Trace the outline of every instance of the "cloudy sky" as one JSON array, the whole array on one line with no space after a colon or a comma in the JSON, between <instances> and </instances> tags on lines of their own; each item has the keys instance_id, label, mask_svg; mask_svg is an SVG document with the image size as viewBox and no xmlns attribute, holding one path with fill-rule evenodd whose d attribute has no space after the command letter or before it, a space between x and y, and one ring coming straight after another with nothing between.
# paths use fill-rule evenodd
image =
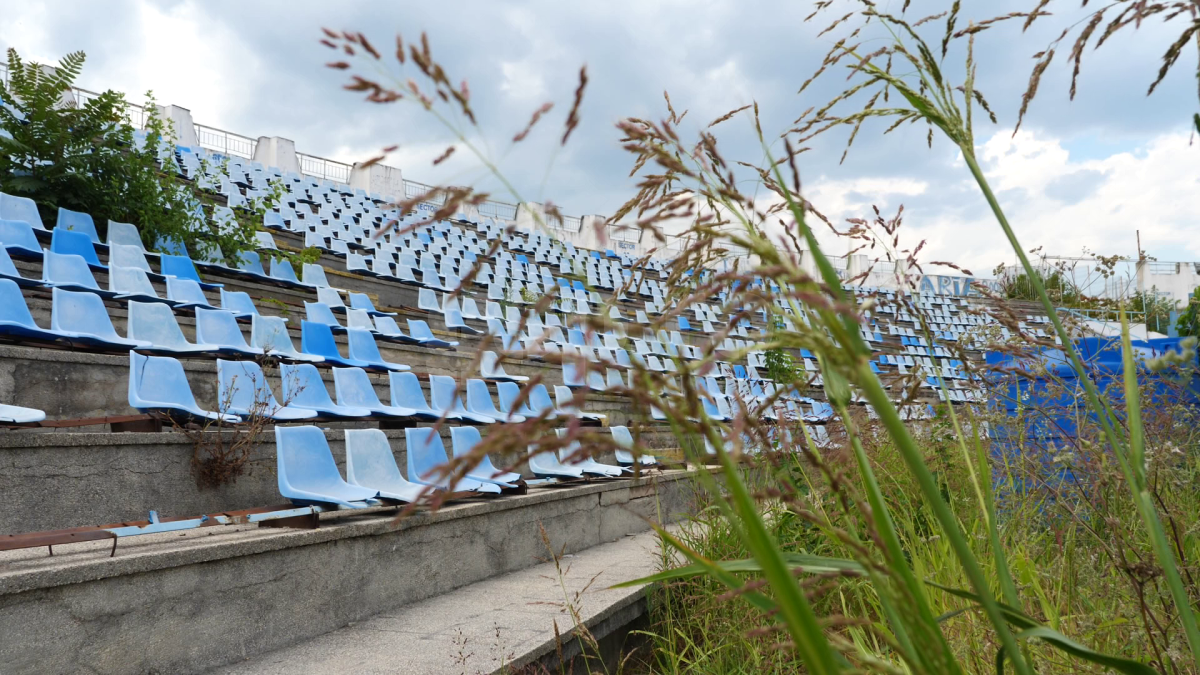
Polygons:
<instances>
[{"instance_id":1,"label":"cloudy sky","mask_svg":"<svg viewBox=\"0 0 1200 675\"><path fill-rule=\"evenodd\" d=\"M629 157L619 146L615 122L629 116L660 118L665 112L662 94L667 89L677 110L689 109L687 134L733 108L758 101L765 131L777 136L806 108L823 103L845 83L841 76L830 77L802 95L796 94L835 39L817 35L825 22L805 24L812 3L750 0L646 0L375 2L262 1L0 0L0 44L44 63L81 48L89 58L79 85L92 90L123 89L136 102L151 88L159 101L189 108L196 122L245 134L291 137L302 152L348 161L363 160L385 145L400 144L390 161L412 180L459 183L482 180L478 164L467 151L436 167L431 164L452 139L450 132L413 105L377 106L340 89L345 75L322 67L332 54L318 43L322 26L363 32L379 45L391 45L397 32L410 41L427 31L434 53L455 80L467 79L481 124L474 141L486 147L525 200L554 200L568 215L610 214L633 193ZM1087 56L1076 101L1067 100L1068 69L1060 62L1052 66L1019 134L1011 133L1034 54L1080 15L1075 0L1052 3L1058 13L1023 35L1016 26L984 34L978 44L979 84L999 116L999 124L977 126L978 155L1024 245L1071 257L1087 251L1136 256L1135 231L1140 230L1143 249L1162 260L1200 260L1200 144L1190 137L1187 121L1197 108L1194 50L1151 98L1144 95L1163 50L1179 31L1150 24ZM927 239L924 258L957 261L980 275L1013 258L955 149L942 140L927 149L923 127L882 137L883 124L863 131L845 163L839 164L844 134L818 141L801 161L808 198L837 221L868 214L871 204L891 212L903 203L907 245ZM745 118L718 127L726 156L758 163L762 155ZM556 144L583 63L591 76L578 129L566 149ZM961 23L1034 6L1033 0L967 0ZM557 104L530 141L512 149L509 140L546 100ZM943 9L949 1L917 0L909 13L917 17Z\"/></svg>"}]
</instances>

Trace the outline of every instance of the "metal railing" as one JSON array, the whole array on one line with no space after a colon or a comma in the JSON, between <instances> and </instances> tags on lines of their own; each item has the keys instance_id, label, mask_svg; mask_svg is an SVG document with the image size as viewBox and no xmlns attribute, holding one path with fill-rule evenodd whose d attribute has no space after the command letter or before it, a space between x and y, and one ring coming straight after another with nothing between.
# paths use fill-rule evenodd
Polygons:
<instances>
[{"instance_id":1,"label":"metal railing","mask_svg":"<svg viewBox=\"0 0 1200 675\"><path fill-rule=\"evenodd\" d=\"M253 159L257 140L237 134L199 124L194 124L199 145L204 148L228 156L235 156L247 159Z\"/></svg>"},{"instance_id":2,"label":"metal railing","mask_svg":"<svg viewBox=\"0 0 1200 675\"><path fill-rule=\"evenodd\" d=\"M353 166L345 163L305 154L297 153L301 172L307 175L348 185Z\"/></svg>"},{"instance_id":3,"label":"metal railing","mask_svg":"<svg viewBox=\"0 0 1200 675\"><path fill-rule=\"evenodd\" d=\"M562 216L560 220L553 218L547 218L548 224L551 228L574 233L580 232L582 228L582 217L578 216Z\"/></svg>"},{"instance_id":4,"label":"metal railing","mask_svg":"<svg viewBox=\"0 0 1200 675\"><path fill-rule=\"evenodd\" d=\"M490 217L503 220L516 220L517 206L513 204L493 201L487 201L479 205L478 210L481 217Z\"/></svg>"}]
</instances>

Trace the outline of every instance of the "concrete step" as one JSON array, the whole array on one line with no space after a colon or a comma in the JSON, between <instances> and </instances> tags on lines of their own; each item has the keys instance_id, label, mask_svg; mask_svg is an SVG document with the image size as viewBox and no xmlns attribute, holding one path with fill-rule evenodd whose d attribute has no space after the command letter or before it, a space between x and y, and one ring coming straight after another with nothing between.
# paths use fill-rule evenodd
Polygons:
<instances>
[{"instance_id":1,"label":"concrete step","mask_svg":"<svg viewBox=\"0 0 1200 675\"><path fill-rule=\"evenodd\" d=\"M630 626L646 616L645 587L611 589L612 585L651 574L661 567L662 556L657 534L649 532L628 536L553 560L548 549L545 563L479 582L363 621L298 644L213 671L233 675L283 675L301 671L313 675L349 673L416 673L456 675L463 673L489 673L549 661L561 661L621 657ZM578 620L600 642L600 655L588 648L580 658L580 640L569 635Z\"/></svg>"}]
</instances>

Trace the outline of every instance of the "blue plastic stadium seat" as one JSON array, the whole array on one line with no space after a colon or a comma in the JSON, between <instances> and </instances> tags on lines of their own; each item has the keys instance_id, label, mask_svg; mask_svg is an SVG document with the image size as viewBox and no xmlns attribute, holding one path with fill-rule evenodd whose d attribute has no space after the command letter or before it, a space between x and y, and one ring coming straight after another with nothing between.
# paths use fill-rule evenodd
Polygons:
<instances>
[{"instance_id":1,"label":"blue plastic stadium seat","mask_svg":"<svg viewBox=\"0 0 1200 675\"><path fill-rule=\"evenodd\" d=\"M153 271L143 251L140 247L115 243L109 246L109 252L108 267L130 267L139 269L145 272L147 277L157 281L162 281L165 277Z\"/></svg>"},{"instance_id":2,"label":"blue plastic stadium seat","mask_svg":"<svg viewBox=\"0 0 1200 675\"><path fill-rule=\"evenodd\" d=\"M290 407L315 410L323 417L350 419L364 419L372 416L372 411L366 408L338 405L331 399L319 371L312 364L281 364L280 369L284 403Z\"/></svg>"},{"instance_id":3,"label":"blue plastic stadium seat","mask_svg":"<svg viewBox=\"0 0 1200 675\"><path fill-rule=\"evenodd\" d=\"M85 259L78 255L66 254L59 254L52 251L45 250L43 260L43 274L42 281L47 285L69 290L88 291L107 298L115 297L115 293L100 289Z\"/></svg>"},{"instance_id":4,"label":"blue plastic stadium seat","mask_svg":"<svg viewBox=\"0 0 1200 675\"><path fill-rule=\"evenodd\" d=\"M430 375L430 407L440 414L444 414L449 418L479 424L490 424L498 421L494 417L469 411L464 406L462 398L459 394L456 381L453 377Z\"/></svg>"},{"instance_id":5,"label":"blue plastic stadium seat","mask_svg":"<svg viewBox=\"0 0 1200 675\"><path fill-rule=\"evenodd\" d=\"M73 211L60 207L57 214L57 220L54 231L69 231L82 234L88 237L89 241L94 244L103 246L91 215L84 213Z\"/></svg>"},{"instance_id":6,"label":"blue plastic stadium seat","mask_svg":"<svg viewBox=\"0 0 1200 675\"><path fill-rule=\"evenodd\" d=\"M182 279L186 279L196 282L203 290L215 290L221 288L223 284L207 283L202 281L190 257L177 255L170 255L165 253L160 256L160 273L166 276L172 276Z\"/></svg>"},{"instance_id":7,"label":"blue plastic stadium seat","mask_svg":"<svg viewBox=\"0 0 1200 675\"><path fill-rule=\"evenodd\" d=\"M582 447L579 441L573 441L557 452L561 464L568 467L580 469L585 474L600 477L619 477L628 470L620 467L601 463L588 456L577 456L580 452ZM569 431L565 429L557 429L556 433L561 438Z\"/></svg>"},{"instance_id":8,"label":"blue plastic stadium seat","mask_svg":"<svg viewBox=\"0 0 1200 675\"><path fill-rule=\"evenodd\" d=\"M302 267L303 280L302 284L313 287L332 287L328 281L325 274L324 269L321 265L312 263L304 263Z\"/></svg>"},{"instance_id":9,"label":"blue plastic stadium seat","mask_svg":"<svg viewBox=\"0 0 1200 675\"><path fill-rule=\"evenodd\" d=\"M182 365L178 360L168 357L145 356L130 350L130 365L128 389L128 400L130 406L144 413L155 412L164 414L174 419L212 421L235 423L240 421L239 417L202 410L196 403Z\"/></svg>"},{"instance_id":10,"label":"blue plastic stadium seat","mask_svg":"<svg viewBox=\"0 0 1200 675\"><path fill-rule=\"evenodd\" d=\"M468 411L481 416L489 417L498 422L510 421L515 423L519 423L525 420L523 415L511 413L503 413L497 409L491 396L486 382L478 379L469 379L466 383L466 402L465 406Z\"/></svg>"},{"instance_id":11,"label":"blue plastic stadium seat","mask_svg":"<svg viewBox=\"0 0 1200 675\"><path fill-rule=\"evenodd\" d=\"M270 279L263 267L260 254L254 251L242 251L238 256L234 270L242 275L242 276L261 281Z\"/></svg>"},{"instance_id":12,"label":"blue plastic stadium seat","mask_svg":"<svg viewBox=\"0 0 1200 675\"><path fill-rule=\"evenodd\" d=\"M42 221L36 204L32 199L0 193L0 219L25 222L32 228L47 233Z\"/></svg>"},{"instance_id":13,"label":"blue plastic stadium seat","mask_svg":"<svg viewBox=\"0 0 1200 675\"><path fill-rule=\"evenodd\" d=\"M151 346L140 349L147 351L176 355L203 354L216 354L220 349L213 345L190 343L184 335L171 308L165 304L130 301L128 305L127 333L129 339L147 342Z\"/></svg>"},{"instance_id":14,"label":"blue plastic stadium seat","mask_svg":"<svg viewBox=\"0 0 1200 675\"><path fill-rule=\"evenodd\" d=\"M528 449L527 464L529 469L536 477L544 479L582 479L584 474L580 468L567 466L561 463L557 455L551 451L539 451L536 446L530 445Z\"/></svg>"},{"instance_id":15,"label":"blue plastic stadium seat","mask_svg":"<svg viewBox=\"0 0 1200 675\"><path fill-rule=\"evenodd\" d=\"M167 298L180 308L193 307L199 307L212 308L200 285L193 280L175 277L167 277L166 281L167 293Z\"/></svg>"},{"instance_id":16,"label":"blue plastic stadium seat","mask_svg":"<svg viewBox=\"0 0 1200 675\"><path fill-rule=\"evenodd\" d=\"M445 348L457 347L458 341L448 341L435 337L428 325L425 321L417 319L407 319L410 336L418 341L423 345Z\"/></svg>"},{"instance_id":17,"label":"blue plastic stadium seat","mask_svg":"<svg viewBox=\"0 0 1200 675\"><path fill-rule=\"evenodd\" d=\"M296 351L288 332L285 320L279 317L270 317L255 314L252 319L251 345L260 348L268 355L289 360L319 363L324 361L323 357L310 354L304 354Z\"/></svg>"},{"instance_id":18,"label":"blue plastic stadium seat","mask_svg":"<svg viewBox=\"0 0 1200 675\"><path fill-rule=\"evenodd\" d=\"M512 382L497 382L498 410L505 415L504 421L514 421L508 417L510 413L526 418L537 417L539 413L535 412L529 405L529 396L516 407L516 402L520 395L520 386Z\"/></svg>"},{"instance_id":19,"label":"blue plastic stadium seat","mask_svg":"<svg viewBox=\"0 0 1200 675\"><path fill-rule=\"evenodd\" d=\"M295 273L289 261L285 259L272 257L269 277L276 282L286 286L301 288L312 288L311 285L300 282Z\"/></svg>"},{"instance_id":20,"label":"blue plastic stadium seat","mask_svg":"<svg viewBox=\"0 0 1200 675\"><path fill-rule=\"evenodd\" d=\"M249 346L237 323L237 317L233 312L222 309L210 309L197 307L195 310L197 342L211 346L223 354L246 356L251 357L264 355L263 349Z\"/></svg>"},{"instance_id":21,"label":"blue plastic stadium seat","mask_svg":"<svg viewBox=\"0 0 1200 675\"><path fill-rule=\"evenodd\" d=\"M244 292L221 289L220 294L221 308L233 312L238 319L250 319L254 316L259 315L257 309L249 295Z\"/></svg>"},{"instance_id":22,"label":"blue plastic stadium seat","mask_svg":"<svg viewBox=\"0 0 1200 675\"><path fill-rule=\"evenodd\" d=\"M578 417L585 420L594 421L604 421L608 416L599 413L583 412L573 403L574 394L570 388L560 385L555 385L555 393L556 409L560 415Z\"/></svg>"},{"instance_id":23,"label":"blue plastic stadium seat","mask_svg":"<svg viewBox=\"0 0 1200 675\"><path fill-rule=\"evenodd\" d=\"M110 248L114 245L121 245L137 247L143 254L147 253L138 228L133 224L110 220L109 219L106 239L106 243Z\"/></svg>"},{"instance_id":24,"label":"blue plastic stadium seat","mask_svg":"<svg viewBox=\"0 0 1200 675\"><path fill-rule=\"evenodd\" d=\"M413 372L389 372L389 382L391 394L391 405L412 410L414 416L427 421L434 421L440 418L440 412L433 409L427 403L419 381Z\"/></svg>"},{"instance_id":25,"label":"blue plastic stadium seat","mask_svg":"<svg viewBox=\"0 0 1200 675\"><path fill-rule=\"evenodd\" d=\"M498 355L492 351L485 351L481 357L481 374L484 379L495 381L518 382L528 381L530 377L517 375L509 375L499 363Z\"/></svg>"},{"instance_id":26,"label":"blue plastic stadium seat","mask_svg":"<svg viewBox=\"0 0 1200 675\"><path fill-rule=\"evenodd\" d=\"M639 462L644 466L654 466L658 463L653 456L644 454L636 458L632 453L634 446L633 437L626 426L614 426L609 428L614 441L621 449L615 451L615 457L619 464L626 465L632 465Z\"/></svg>"},{"instance_id":27,"label":"blue plastic stadium seat","mask_svg":"<svg viewBox=\"0 0 1200 675\"><path fill-rule=\"evenodd\" d=\"M478 335L485 332L467 325L459 309L451 308L447 308L444 314L445 327L449 330L471 335Z\"/></svg>"},{"instance_id":28,"label":"blue plastic stadium seat","mask_svg":"<svg viewBox=\"0 0 1200 675\"><path fill-rule=\"evenodd\" d=\"M56 287L52 292L51 327L52 332L75 343L103 349L118 349L123 350L151 346L146 342L123 338L117 334L110 320L102 299L93 293L67 291Z\"/></svg>"},{"instance_id":29,"label":"blue plastic stadium seat","mask_svg":"<svg viewBox=\"0 0 1200 675\"><path fill-rule=\"evenodd\" d=\"M369 409L375 417L390 418L411 418L416 416L416 411L410 408L383 404L379 399L365 370L358 368L335 368L333 370L336 397L339 405Z\"/></svg>"},{"instance_id":30,"label":"blue plastic stadium seat","mask_svg":"<svg viewBox=\"0 0 1200 675\"><path fill-rule=\"evenodd\" d=\"M369 501L378 498L378 491L350 484L342 479L325 437L323 430L312 426L284 427L275 427L278 485L281 495L299 505L336 506L349 509L361 509L371 505Z\"/></svg>"},{"instance_id":31,"label":"blue plastic stadium seat","mask_svg":"<svg viewBox=\"0 0 1200 675\"><path fill-rule=\"evenodd\" d=\"M559 410L551 399L546 385L538 383L531 388L528 395L529 407L536 415L546 414L547 419L558 417L567 414L563 411Z\"/></svg>"},{"instance_id":32,"label":"blue plastic stadium seat","mask_svg":"<svg viewBox=\"0 0 1200 675\"><path fill-rule=\"evenodd\" d=\"M0 279L0 335L18 338L52 342L63 337L54 331L42 329L35 323L29 310L20 287L13 281L9 279Z\"/></svg>"},{"instance_id":33,"label":"blue plastic stadium seat","mask_svg":"<svg viewBox=\"0 0 1200 675\"><path fill-rule=\"evenodd\" d=\"M504 488L515 488L522 479L520 474L502 471L494 466L487 454L483 454L476 465L467 473L467 477L486 483L494 484ZM473 427L451 427L452 452L455 458L468 456L482 441L479 431Z\"/></svg>"},{"instance_id":34,"label":"blue plastic stadium seat","mask_svg":"<svg viewBox=\"0 0 1200 675\"><path fill-rule=\"evenodd\" d=\"M346 309L345 305L338 290L325 286L319 286L317 289L318 302L325 304L332 310L340 313L344 313Z\"/></svg>"},{"instance_id":35,"label":"blue plastic stadium seat","mask_svg":"<svg viewBox=\"0 0 1200 675\"><path fill-rule=\"evenodd\" d=\"M337 347L332 331L328 325L305 320L301 320L301 353L319 356L330 364L351 367L368 368L371 364L351 358L342 357Z\"/></svg>"},{"instance_id":36,"label":"blue plastic stadium seat","mask_svg":"<svg viewBox=\"0 0 1200 675\"><path fill-rule=\"evenodd\" d=\"M385 316L395 317L396 313L392 312L384 312L376 309L371 300L366 294L352 292L348 293L351 308L366 310L372 317Z\"/></svg>"},{"instance_id":37,"label":"blue plastic stadium seat","mask_svg":"<svg viewBox=\"0 0 1200 675\"><path fill-rule=\"evenodd\" d=\"M144 271L133 267L111 266L109 270L109 291L115 294L115 300L134 300L138 301L164 303L168 305L175 305L174 301L159 297L152 284Z\"/></svg>"},{"instance_id":38,"label":"blue plastic stadium seat","mask_svg":"<svg viewBox=\"0 0 1200 675\"><path fill-rule=\"evenodd\" d=\"M410 370L410 366L389 362L383 359L373 335L368 329L354 327L346 329L348 355L350 359L368 364L364 367L370 370L381 371L405 371Z\"/></svg>"},{"instance_id":39,"label":"blue plastic stadium seat","mask_svg":"<svg viewBox=\"0 0 1200 675\"><path fill-rule=\"evenodd\" d=\"M255 361L231 361L217 359L218 383L218 412L236 415L243 418L254 416L261 416L277 422L297 421L311 419L319 415L315 410L282 406L276 399L260 366Z\"/></svg>"},{"instance_id":40,"label":"blue plastic stadium seat","mask_svg":"<svg viewBox=\"0 0 1200 675\"><path fill-rule=\"evenodd\" d=\"M7 220L0 220L0 243L10 254L20 257L39 259L42 257L42 248L32 227L27 222Z\"/></svg>"},{"instance_id":41,"label":"blue plastic stadium seat","mask_svg":"<svg viewBox=\"0 0 1200 675\"><path fill-rule=\"evenodd\" d=\"M327 325L331 331L340 333L345 332L346 328L336 318L328 305L320 302L313 303L305 301L306 319L311 322Z\"/></svg>"},{"instance_id":42,"label":"blue plastic stadium seat","mask_svg":"<svg viewBox=\"0 0 1200 675\"><path fill-rule=\"evenodd\" d=\"M182 257L188 257L188 252L183 242L176 238L172 237L159 237L156 241L154 247L159 255L170 255Z\"/></svg>"},{"instance_id":43,"label":"blue plastic stadium seat","mask_svg":"<svg viewBox=\"0 0 1200 675\"><path fill-rule=\"evenodd\" d=\"M0 244L0 278L4 279L8 279L23 287L42 287L46 284L39 280L24 277L16 267L5 248Z\"/></svg>"},{"instance_id":44,"label":"blue plastic stadium seat","mask_svg":"<svg viewBox=\"0 0 1200 675\"><path fill-rule=\"evenodd\" d=\"M374 321L376 333L382 338L390 341L408 344L421 344L421 341L403 333L392 317L386 316L375 316Z\"/></svg>"},{"instance_id":45,"label":"blue plastic stadium seat","mask_svg":"<svg viewBox=\"0 0 1200 675\"><path fill-rule=\"evenodd\" d=\"M418 292L418 309L429 312L440 313L444 312L442 305L438 302L437 295L434 291L427 288L421 288Z\"/></svg>"},{"instance_id":46,"label":"blue plastic stadium seat","mask_svg":"<svg viewBox=\"0 0 1200 675\"><path fill-rule=\"evenodd\" d=\"M22 425L35 424L44 420L46 416L44 411L37 409L5 404L0 404L0 425Z\"/></svg>"},{"instance_id":47,"label":"blue plastic stadium seat","mask_svg":"<svg viewBox=\"0 0 1200 675\"><path fill-rule=\"evenodd\" d=\"M466 477L451 485L448 476L439 474L449 462L440 435L436 429L428 427L405 429L408 475L411 482L443 489L453 493L462 492L473 492L498 494L501 490L499 486Z\"/></svg>"},{"instance_id":48,"label":"blue plastic stadium seat","mask_svg":"<svg viewBox=\"0 0 1200 675\"><path fill-rule=\"evenodd\" d=\"M386 434L378 429L347 429L345 433L346 479L349 484L375 490L381 499L404 503L415 503L421 500L429 488L407 481L400 472Z\"/></svg>"}]
</instances>

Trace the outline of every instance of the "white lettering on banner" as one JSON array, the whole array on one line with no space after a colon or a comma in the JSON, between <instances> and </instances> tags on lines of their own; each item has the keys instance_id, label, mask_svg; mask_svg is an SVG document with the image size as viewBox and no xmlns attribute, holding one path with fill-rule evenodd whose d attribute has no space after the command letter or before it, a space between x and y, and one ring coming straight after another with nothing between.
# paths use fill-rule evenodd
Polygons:
<instances>
[{"instance_id":1,"label":"white lettering on banner","mask_svg":"<svg viewBox=\"0 0 1200 675\"><path fill-rule=\"evenodd\" d=\"M918 292L923 293L964 297L980 296L979 288L985 287L995 291L999 290L999 282L988 279L977 279L970 277L964 277L937 275L926 275L921 278L917 285Z\"/></svg>"},{"instance_id":2,"label":"white lettering on banner","mask_svg":"<svg viewBox=\"0 0 1200 675\"><path fill-rule=\"evenodd\" d=\"M622 249L635 250L637 246L631 242L617 241L617 247Z\"/></svg>"}]
</instances>

